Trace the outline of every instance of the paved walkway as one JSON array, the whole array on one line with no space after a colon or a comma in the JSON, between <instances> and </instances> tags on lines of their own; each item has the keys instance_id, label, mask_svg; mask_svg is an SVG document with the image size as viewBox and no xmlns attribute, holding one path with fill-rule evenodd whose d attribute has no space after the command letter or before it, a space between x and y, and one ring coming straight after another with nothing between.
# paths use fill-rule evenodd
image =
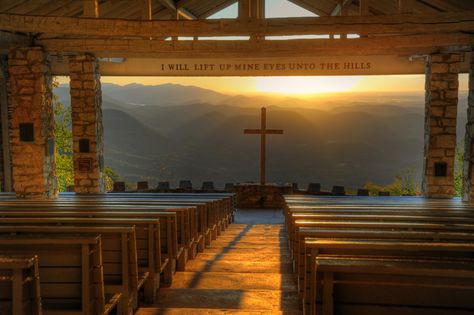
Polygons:
<instances>
[{"instance_id":1,"label":"paved walkway","mask_svg":"<svg viewBox=\"0 0 474 315\"><path fill-rule=\"evenodd\" d=\"M283 216L281 210L241 210L237 213L235 222L209 247L194 260L187 262L186 272L177 272L170 288L159 289L158 304L141 308L136 314L140 315L177 314L193 314L197 315L208 314L274 314L297 315L301 314L295 279L291 272L291 263L283 228Z\"/></svg>"}]
</instances>

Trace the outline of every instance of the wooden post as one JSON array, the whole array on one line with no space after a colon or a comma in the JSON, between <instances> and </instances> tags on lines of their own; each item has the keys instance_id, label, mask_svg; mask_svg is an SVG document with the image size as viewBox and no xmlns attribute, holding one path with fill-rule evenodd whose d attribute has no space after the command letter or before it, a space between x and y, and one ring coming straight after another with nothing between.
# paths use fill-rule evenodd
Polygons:
<instances>
[{"instance_id":1,"label":"wooden post","mask_svg":"<svg viewBox=\"0 0 474 315\"><path fill-rule=\"evenodd\" d=\"M141 14L142 20L152 20L153 13L152 6L152 0L142 0L142 12Z\"/></svg>"},{"instance_id":2,"label":"wooden post","mask_svg":"<svg viewBox=\"0 0 474 315\"><path fill-rule=\"evenodd\" d=\"M9 124L9 120L7 94L7 57L1 57L0 62L0 105L1 127L1 138L2 147L3 177L3 184L2 191L8 192L12 192L12 173L11 164L10 141L9 133L10 131Z\"/></svg>"},{"instance_id":3,"label":"wooden post","mask_svg":"<svg viewBox=\"0 0 474 315\"><path fill-rule=\"evenodd\" d=\"M250 1L252 0L239 0L238 7L238 19L241 20L248 20L251 16L251 5Z\"/></svg>"},{"instance_id":4,"label":"wooden post","mask_svg":"<svg viewBox=\"0 0 474 315\"><path fill-rule=\"evenodd\" d=\"M360 4L359 8L360 14L361 16L365 16L369 15L369 0L359 0L359 4Z\"/></svg>"},{"instance_id":5,"label":"wooden post","mask_svg":"<svg viewBox=\"0 0 474 315\"><path fill-rule=\"evenodd\" d=\"M99 0L83 0L83 17L92 17L97 18L100 16L99 9Z\"/></svg>"}]
</instances>

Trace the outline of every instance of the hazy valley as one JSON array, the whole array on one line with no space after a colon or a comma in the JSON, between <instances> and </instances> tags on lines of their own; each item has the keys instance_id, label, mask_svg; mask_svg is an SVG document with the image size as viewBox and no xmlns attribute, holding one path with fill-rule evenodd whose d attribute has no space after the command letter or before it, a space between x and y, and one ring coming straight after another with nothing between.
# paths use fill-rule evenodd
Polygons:
<instances>
[{"instance_id":1,"label":"hazy valley","mask_svg":"<svg viewBox=\"0 0 474 315\"><path fill-rule=\"evenodd\" d=\"M259 128L259 107L268 106L268 128L282 128L286 133L281 136L269 136L268 147L268 180L272 182L299 182L302 188L309 182L320 182L326 189L333 185L343 185L354 188L361 187L367 180L383 184L391 182L396 174L402 170L412 166L420 176L423 158L424 93L343 93L306 99L270 96L233 96L199 88L175 85L146 86L135 84L124 86L103 83L103 105L106 151L106 164L111 166L127 181L147 180L154 185L159 180L168 180L175 186L180 179L191 179L196 187L206 180L212 180L219 185L229 182L256 181L258 175L259 137L243 135L243 128ZM463 138L466 117L466 92L460 94L458 142ZM63 84L55 91L64 105L69 105L69 87Z\"/></svg>"}]
</instances>

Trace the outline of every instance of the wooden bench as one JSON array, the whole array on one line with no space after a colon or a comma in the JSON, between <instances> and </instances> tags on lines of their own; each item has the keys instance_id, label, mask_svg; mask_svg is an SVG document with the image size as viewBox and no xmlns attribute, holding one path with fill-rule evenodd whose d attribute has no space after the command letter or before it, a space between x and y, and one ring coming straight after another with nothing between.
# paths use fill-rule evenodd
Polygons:
<instances>
[{"instance_id":1,"label":"wooden bench","mask_svg":"<svg viewBox=\"0 0 474 315\"><path fill-rule=\"evenodd\" d=\"M316 293L315 278L313 273L315 269L314 265L315 259L318 255L327 255L353 257L363 257L378 256L398 258L405 257L417 258L430 257L444 259L448 257L455 259L469 259L473 257L474 251L474 244L466 242L425 242L394 239L377 240L373 239L369 240L337 239L305 239L306 261L304 280L304 301L307 305L308 299L313 302Z\"/></svg>"},{"instance_id":2,"label":"wooden bench","mask_svg":"<svg viewBox=\"0 0 474 315\"><path fill-rule=\"evenodd\" d=\"M383 255L386 259L399 260L430 259L436 262L447 259L455 261L466 260L472 268L474 229L474 211L471 207L455 202L446 201L424 202L417 200L413 202L409 199L384 198L383 204L370 198L357 199L349 197L336 198L288 197L285 211L285 220L289 238L289 242L298 276L299 288L304 300L305 314L313 314L321 308L316 308L316 300L321 298L321 294L328 298L332 293L323 295L324 288L317 285L330 283L330 277L316 285L316 279L329 276L315 276L315 262L323 255L331 255L333 259L347 258L346 263L352 259L370 259ZM379 310L361 307L364 314L378 314ZM353 303L364 304L364 300L354 299ZM352 307L348 313L352 314L360 309ZM430 308L442 315L443 309ZM409 311L417 315L416 307ZM391 308L383 309L382 313L389 312ZM338 310L344 309L344 301ZM333 308L322 308L327 312ZM370 273L369 277L378 277ZM400 307L394 313L401 312ZM401 299L400 306L404 303Z\"/></svg>"},{"instance_id":3,"label":"wooden bench","mask_svg":"<svg viewBox=\"0 0 474 315\"><path fill-rule=\"evenodd\" d=\"M39 279L38 256L2 256L0 258L0 314L36 315L41 315L42 311Z\"/></svg>"},{"instance_id":4,"label":"wooden bench","mask_svg":"<svg viewBox=\"0 0 474 315\"><path fill-rule=\"evenodd\" d=\"M118 226L114 227L110 226L105 227L97 226L52 226L30 225L6 226L0 225L0 235L28 235L32 237L37 234L51 236L68 234L69 235L93 235L91 236L101 235L102 239L102 254L104 281L105 289L106 293L118 291L122 293L121 309L128 313L132 312L138 308L138 292L149 278L149 271L142 270L139 274L138 267L135 228L132 226L122 227ZM144 294L147 300L153 300L153 292L145 290Z\"/></svg>"},{"instance_id":5,"label":"wooden bench","mask_svg":"<svg viewBox=\"0 0 474 315\"><path fill-rule=\"evenodd\" d=\"M101 236L92 237L84 236L57 236L53 237L46 235L44 237L40 235L30 236L14 235L10 236L2 235L0 239L0 252L7 254L37 255L39 259L40 287L42 300L43 312L46 315L52 314L56 315L83 314L93 315L98 314L108 314L120 307L121 292L106 295L103 284L104 283L101 250Z\"/></svg>"},{"instance_id":6,"label":"wooden bench","mask_svg":"<svg viewBox=\"0 0 474 315\"><path fill-rule=\"evenodd\" d=\"M458 261L384 258L374 257L346 257L321 255L315 258L315 295L313 299L315 307L309 314L321 314L325 315L340 314L378 314L455 315L465 315L474 313L474 265L472 261Z\"/></svg>"},{"instance_id":7,"label":"wooden bench","mask_svg":"<svg viewBox=\"0 0 474 315\"><path fill-rule=\"evenodd\" d=\"M178 256L178 270L184 270L184 266L188 258L194 258L197 252L198 243L200 240L200 235L198 234L199 218L196 207L190 206L183 206L177 203L169 204L148 202L148 204L142 203L137 204L133 203L112 201L112 202L75 202L59 202L43 201L34 203L21 201L19 202L0 202L0 211L19 210L34 210L61 211L65 210L78 211L104 210L130 212L145 211L171 212L176 213L178 242L180 246Z\"/></svg>"},{"instance_id":8,"label":"wooden bench","mask_svg":"<svg viewBox=\"0 0 474 315\"><path fill-rule=\"evenodd\" d=\"M304 283L306 272L307 262L306 258L310 256L310 251L309 247L307 252L305 240L336 239L349 239L356 240L360 239L369 240L383 240L416 241L433 242L440 241L463 242L474 242L474 234L470 233L444 232L417 231L397 230L349 230L327 229L305 228L298 228L298 241L294 251L294 269L298 276L298 285L301 296L304 291Z\"/></svg>"},{"instance_id":9,"label":"wooden bench","mask_svg":"<svg viewBox=\"0 0 474 315\"><path fill-rule=\"evenodd\" d=\"M80 218L101 218L108 219L107 224L112 224L114 218L119 218L124 225L124 220L129 219L133 220L126 223L132 225L137 224L137 221L133 221L135 218L156 220L161 220L162 225L155 221L157 227L162 231L155 232L157 236L161 238L161 250L154 254L154 258L161 257L156 263L164 273L164 283L171 284L172 279L172 275L176 269L176 263L184 258L182 246L178 246L178 231L176 221L176 213L172 211L155 211L137 212L132 209L119 207L120 211L108 211L109 207L101 207L97 208L91 207L81 208L72 207L66 208L70 211L63 211L64 207L56 206L57 207L43 205L35 207L31 206L27 207L20 206L11 208L7 210L0 206L0 217L57 217ZM140 243L140 237L146 237L146 231L144 234L137 232L137 238ZM145 225L139 228L147 229L146 222L140 222ZM144 250L143 247L138 250ZM151 239L147 241L152 242Z\"/></svg>"},{"instance_id":10,"label":"wooden bench","mask_svg":"<svg viewBox=\"0 0 474 315\"><path fill-rule=\"evenodd\" d=\"M145 284L146 300L153 300L160 283L160 274L163 274L162 281L164 285L170 285L175 271L175 266L177 250L175 221L172 214L166 213L171 219L167 223L160 224L160 220L156 218L130 218L130 214L123 217L119 217L105 213L79 213L73 212L68 215L59 212L55 212L56 217L49 217L51 213L44 212L33 217L31 214L11 212L6 214L1 221L3 227L22 225L49 226L53 225L79 227L106 227L111 228L116 227L133 226L135 230L136 240L136 257L139 273L143 276L148 272L148 277ZM113 287L117 284L113 282L106 282L107 287ZM116 267L110 271L117 274Z\"/></svg>"}]
</instances>

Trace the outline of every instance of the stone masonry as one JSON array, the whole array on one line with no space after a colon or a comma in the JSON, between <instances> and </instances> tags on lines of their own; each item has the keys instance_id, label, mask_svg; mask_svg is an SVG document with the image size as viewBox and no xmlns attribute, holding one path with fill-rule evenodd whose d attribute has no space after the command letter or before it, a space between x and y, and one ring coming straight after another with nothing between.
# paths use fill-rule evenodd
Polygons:
<instances>
[{"instance_id":1,"label":"stone masonry","mask_svg":"<svg viewBox=\"0 0 474 315\"><path fill-rule=\"evenodd\" d=\"M454 167L456 143L456 126L458 95L458 80L459 66L462 56L459 54L435 54L428 57L426 63L426 83L425 106L425 134L423 191L425 196L431 198L451 198L454 194Z\"/></svg>"},{"instance_id":2,"label":"stone masonry","mask_svg":"<svg viewBox=\"0 0 474 315\"><path fill-rule=\"evenodd\" d=\"M55 174L54 121L54 114L52 106L52 81L47 54L39 47L25 47L10 50L8 60L9 88L9 110L11 115L10 130L12 165L12 174L15 191L18 197L48 199L57 197L57 183Z\"/></svg>"},{"instance_id":3,"label":"stone masonry","mask_svg":"<svg viewBox=\"0 0 474 315\"><path fill-rule=\"evenodd\" d=\"M474 201L474 167L473 169L474 161L474 55L470 60L469 83L469 91L468 100L467 119L465 137L465 145L464 147L465 151L464 155L463 174L463 194L462 196L464 201Z\"/></svg>"},{"instance_id":4,"label":"stone masonry","mask_svg":"<svg viewBox=\"0 0 474 315\"><path fill-rule=\"evenodd\" d=\"M105 192L104 174L104 160L103 155L104 149L102 115L102 103L100 77L98 61L93 55L87 54L69 57L70 91L71 97L72 119L73 147L74 157L74 185L76 193L101 193Z\"/></svg>"}]
</instances>

